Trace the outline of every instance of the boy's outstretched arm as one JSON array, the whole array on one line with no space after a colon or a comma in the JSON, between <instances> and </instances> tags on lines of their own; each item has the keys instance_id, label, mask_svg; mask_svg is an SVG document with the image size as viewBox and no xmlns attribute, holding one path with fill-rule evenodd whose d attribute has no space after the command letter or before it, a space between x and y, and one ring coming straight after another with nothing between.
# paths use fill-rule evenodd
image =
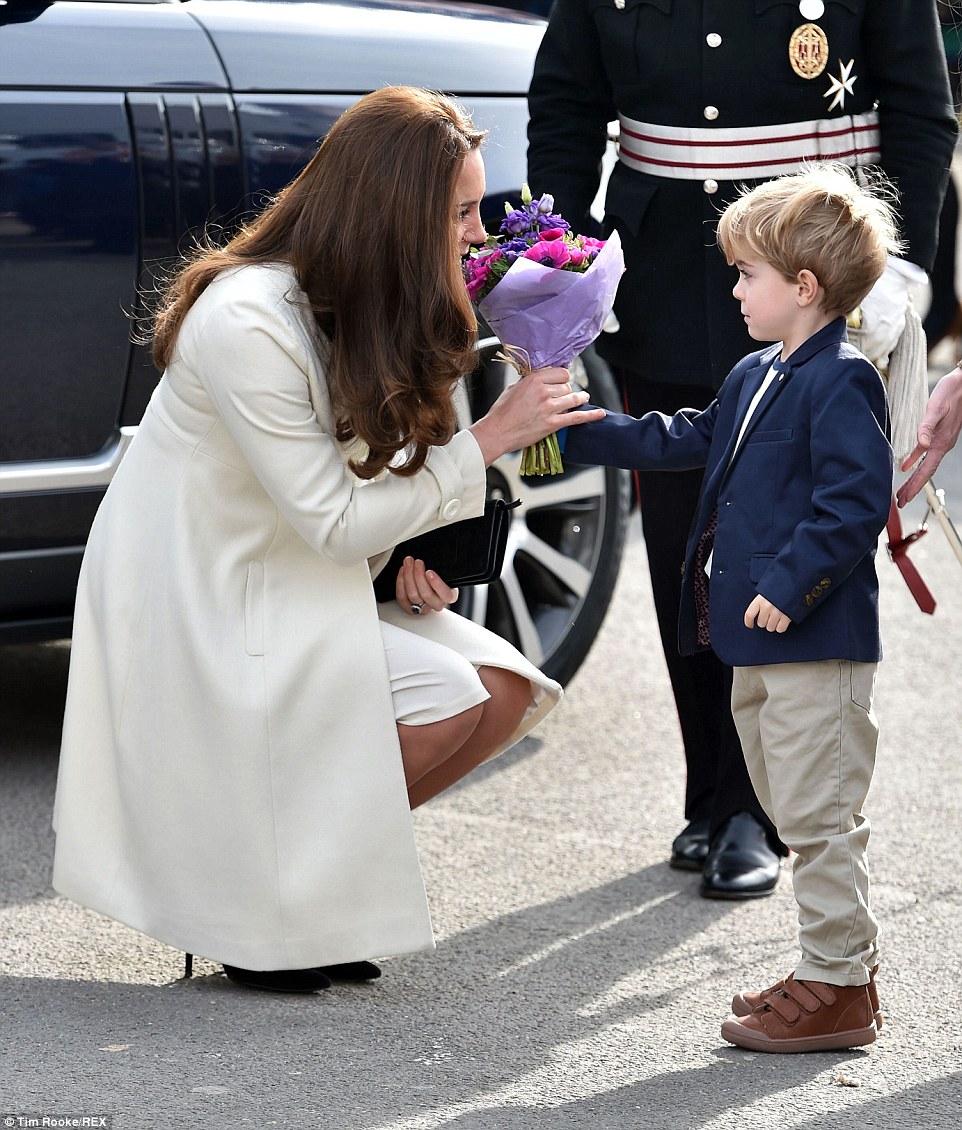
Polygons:
<instances>
[{"instance_id":1,"label":"boy's outstretched arm","mask_svg":"<svg viewBox=\"0 0 962 1130\"><path fill-rule=\"evenodd\" d=\"M684 408L673 416L651 411L638 419L627 414L607 412L603 419L584 424L567 431L563 438L563 455L566 463L612 466L632 470L686 470L702 468L706 465L719 402L715 401L704 411Z\"/></svg>"}]
</instances>

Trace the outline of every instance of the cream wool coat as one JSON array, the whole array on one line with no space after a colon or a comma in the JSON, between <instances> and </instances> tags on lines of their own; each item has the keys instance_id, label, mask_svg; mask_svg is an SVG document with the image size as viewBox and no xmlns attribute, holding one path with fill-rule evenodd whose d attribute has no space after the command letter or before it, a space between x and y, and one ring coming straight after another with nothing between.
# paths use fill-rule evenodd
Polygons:
<instances>
[{"instance_id":1,"label":"cream wool coat","mask_svg":"<svg viewBox=\"0 0 962 1130\"><path fill-rule=\"evenodd\" d=\"M250 969L302 968L431 948L433 937L413 835L371 574L393 544L413 534L483 510L486 475L478 445L466 430L430 454L425 470L410 478L387 475L363 485L346 467L347 452L333 439L333 421L311 320L302 315L292 272L285 267L247 266L221 274L192 307L179 334L175 358L155 391L142 425L104 499L90 535L79 586L54 822L57 837L53 884L63 895L177 948ZM450 612L413 619L390 603L387 614L407 628L447 643L477 664L489 663L524 673L532 682L532 706L510 745L536 724L562 693L507 642Z\"/></svg>"}]
</instances>

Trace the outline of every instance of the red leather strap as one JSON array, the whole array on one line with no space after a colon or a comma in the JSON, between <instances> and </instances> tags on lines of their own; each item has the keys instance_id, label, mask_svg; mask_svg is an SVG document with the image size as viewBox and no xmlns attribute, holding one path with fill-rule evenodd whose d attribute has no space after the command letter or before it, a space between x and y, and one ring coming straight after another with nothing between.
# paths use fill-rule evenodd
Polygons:
<instances>
[{"instance_id":1,"label":"red leather strap","mask_svg":"<svg viewBox=\"0 0 962 1130\"><path fill-rule=\"evenodd\" d=\"M893 496L886 528L888 538L887 547L891 559L899 569L910 591L921 611L928 614L935 613L936 602L907 554L909 546L921 538L927 531L924 527L904 536L898 507Z\"/></svg>"}]
</instances>

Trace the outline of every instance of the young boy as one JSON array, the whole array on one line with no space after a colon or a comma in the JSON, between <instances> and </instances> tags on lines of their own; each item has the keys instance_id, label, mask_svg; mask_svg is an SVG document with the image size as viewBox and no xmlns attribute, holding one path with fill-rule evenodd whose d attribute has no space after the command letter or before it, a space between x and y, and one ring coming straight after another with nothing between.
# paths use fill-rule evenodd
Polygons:
<instances>
[{"instance_id":1,"label":"young boy","mask_svg":"<svg viewBox=\"0 0 962 1130\"><path fill-rule=\"evenodd\" d=\"M718 225L718 244L740 275L733 291L753 339L779 342L738 362L707 409L632 417L614 414L566 433L565 461L643 469L707 468L684 562L678 646L684 655L710 646L734 671L732 709L758 800L793 853L801 960L792 974L767 989L737 994L721 1035L734 1044L760 1051L787 1052L848 1048L872 1043L881 1020L873 978L878 959L878 924L870 908L866 850L870 825L861 810L872 778L877 742L873 695L880 649L875 551L892 499L892 454L886 434L886 398L879 372L846 340L845 315L859 305L899 246L890 207L858 185L846 167L821 164L758 186L729 205Z\"/></svg>"}]
</instances>

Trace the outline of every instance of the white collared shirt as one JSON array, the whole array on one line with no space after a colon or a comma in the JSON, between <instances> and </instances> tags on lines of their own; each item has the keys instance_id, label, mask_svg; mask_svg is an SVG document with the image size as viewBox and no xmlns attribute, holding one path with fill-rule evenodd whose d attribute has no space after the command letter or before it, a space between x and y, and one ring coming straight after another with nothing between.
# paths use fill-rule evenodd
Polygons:
<instances>
[{"instance_id":1,"label":"white collared shirt","mask_svg":"<svg viewBox=\"0 0 962 1130\"><path fill-rule=\"evenodd\" d=\"M760 386L752 398L741 424L737 439L732 451L732 459L739 447L748 425L762 398L779 372L779 368L773 362ZM710 578L713 549L704 565L705 574Z\"/></svg>"}]
</instances>

